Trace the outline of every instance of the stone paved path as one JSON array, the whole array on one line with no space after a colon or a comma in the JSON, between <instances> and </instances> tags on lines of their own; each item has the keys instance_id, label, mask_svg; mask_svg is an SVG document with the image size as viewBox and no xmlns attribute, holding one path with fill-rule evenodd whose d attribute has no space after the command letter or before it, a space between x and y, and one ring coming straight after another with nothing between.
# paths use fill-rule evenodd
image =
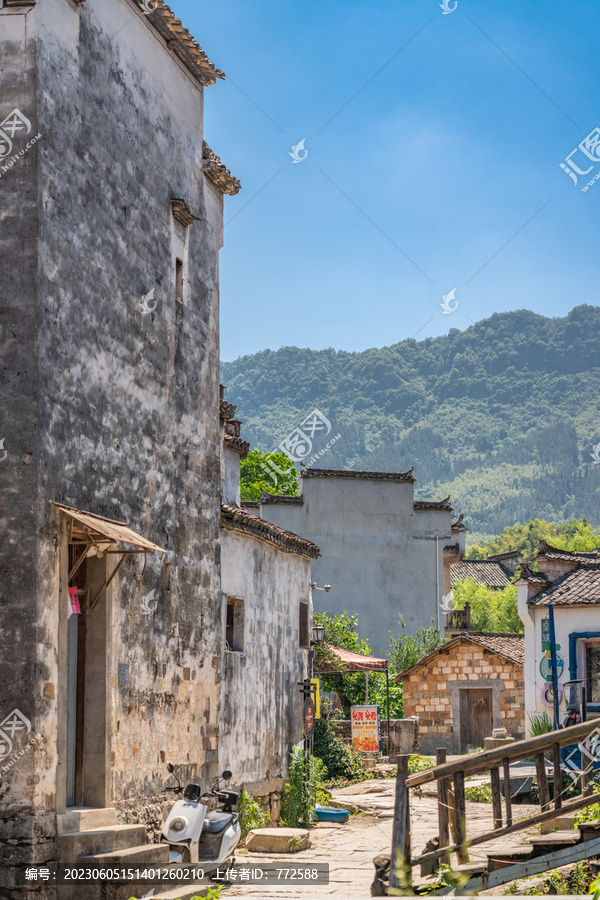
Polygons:
<instances>
[{"instance_id":1,"label":"stone paved path","mask_svg":"<svg viewBox=\"0 0 600 900\"><path fill-rule=\"evenodd\" d=\"M334 792L340 799L344 798L363 810L360 814L351 816L347 826L318 825L311 832L311 848L299 853L273 856L236 852L237 865L260 865L261 861L280 865L316 862L328 862L330 866L330 884L317 886L235 886L226 892L227 897L260 897L268 900L305 898L310 900L329 897L351 900L370 897L370 887L374 874L373 859L378 853L390 851L395 782L391 780L373 780ZM420 852L428 840L437 834L437 806L435 798L426 796L419 798L413 796L411 811L413 854ZM481 833L491 828L491 803L467 803L467 819L471 834ZM470 850L471 862L487 860L487 850L493 846L494 851L520 847L527 836L524 831L493 842L476 846ZM538 807L520 806L514 810L517 816L531 813ZM416 880L420 880L418 866L413 870ZM500 895L505 887L496 889Z\"/></svg>"}]
</instances>

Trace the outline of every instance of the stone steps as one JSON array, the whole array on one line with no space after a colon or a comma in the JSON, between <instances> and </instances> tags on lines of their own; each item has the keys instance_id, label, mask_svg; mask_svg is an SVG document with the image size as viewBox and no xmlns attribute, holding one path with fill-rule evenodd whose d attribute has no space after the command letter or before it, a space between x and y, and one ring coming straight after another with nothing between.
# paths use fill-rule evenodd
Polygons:
<instances>
[{"instance_id":1,"label":"stone steps","mask_svg":"<svg viewBox=\"0 0 600 900\"><path fill-rule=\"evenodd\" d=\"M130 847L119 850L112 850L107 852L94 854L78 858L77 864L82 866L87 865L91 867L126 867L135 865L154 866L169 865L169 846L165 843L160 844L148 844Z\"/></svg>"},{"instance_id":2,"label":"stone steps","mask_svg":"<svg viewBox=\"0 0 600 900\"><path fill-rule=\"evenodd\" d=\"M196 885L191 885L181 888L170 889L165 892L155 893L153 900L192 900L193 897L206 897L208 893L208 885L204 884L198 884Z\"/></svg>"},{"instance_id":3,"label":"stone steps","mask_svg":"<svg viewBox=\"0 0 600 900\"><path fill-rule=\"evenodd\" d=\"M105 827L110 827L118 825L117 812L115 808L74 808L68 809L64 814L58 814L56 818L57 830L57 834L66 834L94 830Z\"/></svg>"},{"instance_id":4,"label":"stone steps","mask_svg":"<svg viewBox=\"0 0 600 900\"><path fill-rule=\"evenodd\" d=\"M122 850L146 844L146 828L142 825L112 825L93 830L89 830L57 835L58 852L60 862L66 865L74 864L80 856L88 856Z\"/></svg>"}]
</instances>

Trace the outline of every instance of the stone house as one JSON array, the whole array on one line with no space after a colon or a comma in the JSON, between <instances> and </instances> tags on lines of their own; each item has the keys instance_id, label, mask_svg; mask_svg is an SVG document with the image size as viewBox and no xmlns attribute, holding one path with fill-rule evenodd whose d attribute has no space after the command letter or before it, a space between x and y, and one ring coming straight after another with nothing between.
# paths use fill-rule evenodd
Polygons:
<instances>
[{"instance_id":1,"label":"stone house","mask_svg":"<svg viewBox=\"0 0 600 900\"><path fill-rule=\"evenodd\" d=\"M358 615L358 630L361 638L367 638L374 655L389 653L389 632L399 634L401 614L409 634L435 623L443 630L442 615L444 568L464 556L464 528L461 523L454 531L449 497L439 501L415 500L413 469L399 473L322 469L302 467L300 495L294 498L263 494L259 511L262 518L304 536L319 546L322 556L312 567L313 579L321 585L331 584L331 592L315 597L316 609L337 615L345 611Z\"/></svg>"},{"instance_id":2,"label":"stone house","mask_svg":"<svg viewBox=\"0 0 600 900\"><path fill-rule=\"evenodd\" d=\"M434 753L437 748L444 748L451 753L461 753L471 747L484 747L484 738L492 736L492 729L502 727L516 739L524 737L525 730L523 661L524 657L524 635L464 631L456 633L442 645L396 677L403 687L405 717L419 716L421 753Z\"/></svg>"},{"instance_id":3,"label":"stone house","mask_svg":"<svg viewBox=\"0 0 600 900\"><path fill-rule=\"evenodd\" d=\"M102 850L119 850L136 847L159 829L165 810L160 796L169 760L178 765L179 778L208 784L244 737L248 702L236 668L244 661L226 657L228 598L248 589L235 578L236 553L278 575L283 556L310 617L309 564L317 549L265 531L246 535L237 514L221 507L230 472L237 425L232 416L219 417L219 251L222 245L224 194L235 194L241 186L203 140L203 91L224 76L165 4L149 11L142 0L6 0L0 7L0 191L2 207L0 270L4 294L0 326L3 419L0 460L0 592L0 883L8 892L16 865L70 861L90 846L89 832L102 825ZM308 655L298 618L286 626L293 653L284 670L296 683L307 671ZM265 728L265 777L272 775L281 750L267 733L287 708L271 706ZM257 738L233 760L250 768ZM248 590L248 623L259 631L254 595ZM144 847L145 862L164 862L163 848ZM222 746L219 734L221 705L228 708ZM222 581L222 556L234 561ZM272 614L266 631L281 627ZM262 602L275 603L272 590Z\"/></svg>"},{"instance_id":4,"label":"stone house","mask_svg":"<svg viewBox=\"0 0 600 900\"><path fill-rule=\"evenodd\" d=\"M222 615L226 625L223 645L220 689L219 748L220 769L232 769L237 784L262 801L276 822L280 812L282 790L290 745L298 742L302 732L302 696L297 683L307 675L307 654L310 644L310 625L312 621L311 562L320 556L319 548L309 541L253 515L234 502L240 491L240 459L247 455L250 446L240 438L240 421L233 418L236 408L221 401L221 414L224 424L223 461L223 498L221 508L221 581Z\"/></svg>"},{"instance_id":5,"label":"stone house","mask_svg":"<svg viewBox=\"0 0 600 900\"><path fill-rule=\"evenodd\" d=\"M523 565L518 583L518 610L524 625L525 641L525 707L528 716L546 712L552 720L554 701L551 680L550 662L545 653L545 648L549 647L548 606L553 605L558 669L558 689L560 718L566 715L570 693L564 690L564 682L580 679L586 687L589 717L600 716L600 549L589 552L566 551L552 546L542 540L535 560L538 571L534 572L531 567Z\"/></svg>"}]
</instances>

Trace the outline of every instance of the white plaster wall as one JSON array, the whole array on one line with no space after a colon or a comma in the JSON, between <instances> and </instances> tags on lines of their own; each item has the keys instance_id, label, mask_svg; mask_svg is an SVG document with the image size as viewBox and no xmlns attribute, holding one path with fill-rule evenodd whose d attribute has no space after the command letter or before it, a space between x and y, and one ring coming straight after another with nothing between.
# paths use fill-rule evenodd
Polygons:
<instances>
[{"instance_id":1,"label":"white plaster wall","mask_svg":"<svg viewBox=\"0 0 600 900\"><path fill-rule=\"evenodd\" d=\"M368 638L373 655L389 653L389 630L396 635L400 632L399 615L404 617L407 633L413 633L420 627L438 623L439 605L443 590L443 546L451 537L451 512L413 511L413 483L364 479L307 477L302 484L304 504L267 504L261 507L261 517L317 543L323 557L313 562L312 576L319 586L329 583L332 591L315 595L315 609L336 615L345 611L359 614L359 635ZM436 564L436 535L439 539L439 557Z\"/></svg>"},{"instance_id":2,"label":"white plaster wall","mask_svg":"<svg viewBox=\"0 0 600 900\"><path fill-rule=\"evenodd\" d=\"M231 653L222 653L221 690L221 713L219 735L219 766L232 770L235 785L285 776L290 745L299 741L302 734L302 698L297 685L307 674L308 651L299 647L299 602L310 600L310 558L284 551L262 540L227 529L221 529L223 605L228 594L245 600L244 658ZM224 625L221 643L225 646Z\"/></svg>"},{"instance_id":3,"label":"white plaster wall","mask_svg":"<svg viewBox=\"0 0 600 900\"><path fill-rule=\"evenodd\" d=\"M526 724L529 730L529 715L546 711L552 718L552 708L544 705L541 699L541 690L549 686L540 673L539 666L543 656L542 645L542 620L548 617L548 609L544 607L526 607L527 585L519 585L519 613L524 624L525 640L525 690ZM561 686L570 679L569 668L569 637L571 633L600 631L600 608L592 606L564 607L556 606L554 610L556 643L560 646L558 655L564 662L564 667L558 681ZM583 677L583 650L581 642L577 643L577 678ZM560 707L561 717L566 714L567 706L564 697ZM589 715L596 716L595 712Z\"/></svg>"}]
</instances>

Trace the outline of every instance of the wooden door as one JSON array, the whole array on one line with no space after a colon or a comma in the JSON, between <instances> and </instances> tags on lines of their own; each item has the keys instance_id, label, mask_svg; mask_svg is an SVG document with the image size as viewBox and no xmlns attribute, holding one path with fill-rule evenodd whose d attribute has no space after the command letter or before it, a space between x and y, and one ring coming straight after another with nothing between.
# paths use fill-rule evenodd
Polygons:
<instances>
[{"instance_id":1,"label":"wooden door","mask_svg":"<svg viewBox=\"0 0 600 900\"><path fill-rule=\"evenodd\" d=\"M461 729L461 751L466 751L469 745L483 748L485 738L491 736L493 726L492 689L480 689L470 688L461 690Z\"/></svg>"}]
</instances>

